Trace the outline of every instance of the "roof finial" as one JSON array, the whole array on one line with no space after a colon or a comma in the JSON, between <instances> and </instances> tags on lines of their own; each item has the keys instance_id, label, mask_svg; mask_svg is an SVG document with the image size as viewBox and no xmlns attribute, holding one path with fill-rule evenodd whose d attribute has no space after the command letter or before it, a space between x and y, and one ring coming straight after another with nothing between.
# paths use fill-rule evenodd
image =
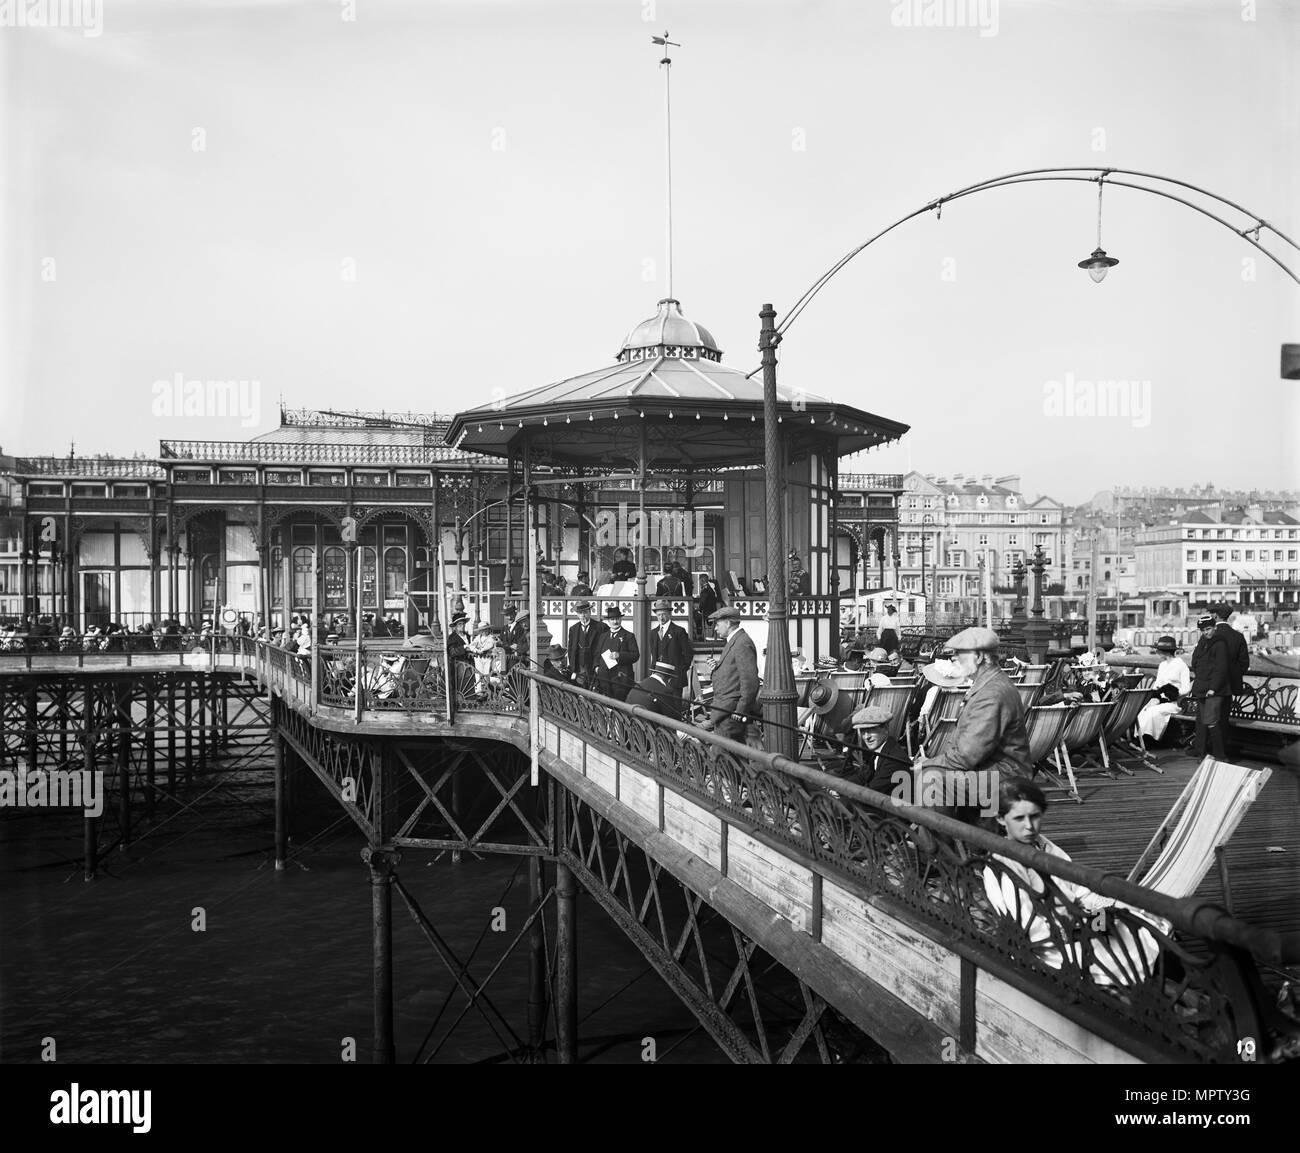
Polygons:
<instances>
[{"instance_id":1,"label":"roof finial","mask_svg":"<svg viewBox=\"0 0 1300 1153\"><path fill-rule=\"evenodd\" d=\"M672 61L668 53L668 48L682 45L669 39L669 33L666 29L662 37L652 36L652 43L664 47L664 54L659 63L664 72L665 80L665 144L666 166L666 216L667 298L673 298L672 239L671 158L671 110L670 81Z\"/></svg>"}]
</instances>

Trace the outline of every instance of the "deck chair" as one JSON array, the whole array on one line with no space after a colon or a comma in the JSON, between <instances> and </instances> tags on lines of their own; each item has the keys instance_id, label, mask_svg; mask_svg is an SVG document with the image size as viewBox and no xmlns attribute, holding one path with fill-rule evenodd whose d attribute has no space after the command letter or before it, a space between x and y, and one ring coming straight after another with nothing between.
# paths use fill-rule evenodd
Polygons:
<instances>
[{"instance_id":1,"label":"deck chair","mask_svg":"<svg viewBox=\"0 0 1300 1153\"><path fill-rule=\"evenodd\" d=\"M957 718L940 718L936 721L932 722L933 726L924 744L924 753L927 760L938 757L954 733L957 725Z\"/></svg>"},{"instance_id":2,"label":"deck chair","mask_svg":"<svg viewBox=\"0 0 1300 1153\"><path fill-rule=\"evenodd\" d=\"M1041 665L1028 665L1024 667L1021 683L1027 685L1045 683L1046 677L1052 666L1048 664Z\"/></svg>"},{"instance_id":3,"label":"deck chair","mask_svg":"<svg viewBox=\"0 0 1300 1153\"><path fill-rule=\"evenodd\" d=\"M1067 787L1060 777L1061 767L1059 751L1063 736L1071 718L1071 710L1063 705L1034 706L1026 711L1026 722L1031 770L1031 778L1041 770L1061 788L1068 791ZM1055 756L1056 773L1046 766L1048 756Z\"/></svg>"},{"instance_id":4,"label":"deck chair","mask_svg":"<svg viewBox=\"0 0 1300 1153\"><path fill-rule=\"evenodd\" d=\"M1026 683L1022 682L1015 685L1021 698L1021 702L1027 712L1032 707L1036 704L1045 686L1040 682Z\"/></svg>"},{"instance_id":5,"label":"deck chair","mask_svg":"<svg viewBox=\"0 0 1300 1153\"><path fill-rule=\"evenodd\" d=\"M1227 843L1272 773L1272 769L1243 766L1205 757L1137 861L1127 879L1152 889L1178 899L1192 896L1199 887L1214 860L1219 868L1226 909L1233 913L1224 852ZM1159 856L1143 873L1150 854L1159 846Z\"/></svg>"},{"instance_id":6,"label":"deck chair","mask_svg":"<svg viewBox=\"0 0 1300 1153\"><path fill-rule=\"evenodd\" d=\"M1095 757L1080 760L1080 768L1090 759L1109 777L1114 779L1115 775L1110 768L1108 755L1102 735L1103 727L1114 706L1114 702L1108 700L1097 702L1082 702L1069 707L1070 718L1061 739L1060 751L1070 783L1069 795L1078 803L1083 803L1078 791L1070 753L1084 754L1095 744L1100 754L1100 764Z\"/></svg>"},{"instance_id":7,"label":"deck chair","mask_svg":"<svg viewBox=\"0 0 1300 1153\"><path fill-rule=\"evenodd\" d=\"M1110 763L1130 776L1134 774L1123 762L1120 752L1128 753L1128 759L1137 758L1141 764L1159 773L1163 772L1146 751L1133 741L1133 732L1138 715L1152 696L1148 688L1132 687L1121 690L1114 700L1114 707L1106 719L1101 736L1102 745L1110 751Z\"/></svg>"}]
</instances>

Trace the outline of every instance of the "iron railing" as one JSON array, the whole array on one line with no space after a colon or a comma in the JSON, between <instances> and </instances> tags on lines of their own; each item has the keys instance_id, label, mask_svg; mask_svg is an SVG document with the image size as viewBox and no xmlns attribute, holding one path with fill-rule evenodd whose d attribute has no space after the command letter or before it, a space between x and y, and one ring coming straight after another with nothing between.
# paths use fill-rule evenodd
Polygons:
<instances>
[{"instance_id":1,"label":"iron railing","mask_svg":"<svg viewBox=\"0 0 1300 1153\"><path fill-rule=\"evenodd\" d=\"M47 457L22 457L15 459L14 476L46 476L89 477L111 479L165 479L164 471L152 460L137 458L122 458L106 456L75 458Z\"/></svg>"},{"instance_id":2,"label":"iron railing","mask_svg":"<svg viewBox=\"0 0 1300 1153\"><path fill-rule=\"evenodd\" d=\"M899 806L893 799L791 761L572 686L537 676L542 717L597 744L673 790L780 845L783 852L870 898L879 898L927 924L949 947L1147 1060L1235 1061L1262 1037L1262 990L1250 957L1276 964L1282 950L1277 933L1247 925L1196 899L1180 900L1018 844L922 808ZM1100 918L1083 905L1084 892L1112 899ZM1003 910L996 908L992 893L1002 894ZM1252 1048L1249 1059L1269 1059ZM1038 875L1041 889L1024 881Z\"/></svg>"},{"instance_id":3,"label":"iron railing","mask_svg":"<svg viewBox=\"0 0 1300 1153\"><path fill-rule=\"evenodd\" d=\"M251 463L284 464L325 463L341 466L423 466L444 461L490 461L487 457L441 445L330 443L316 442L294 443L227 441L165 440L160 442L160 457L170 463L194 461L232 464Z\"/></svg>"}]
</instances>

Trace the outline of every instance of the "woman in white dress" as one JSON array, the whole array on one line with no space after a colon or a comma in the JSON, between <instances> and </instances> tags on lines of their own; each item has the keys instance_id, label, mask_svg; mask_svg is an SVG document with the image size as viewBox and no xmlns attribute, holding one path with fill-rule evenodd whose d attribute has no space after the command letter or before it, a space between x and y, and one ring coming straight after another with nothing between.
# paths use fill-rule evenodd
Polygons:
<instances>
[{"instance_id":1,"label":"woman in white dress","mask_svg":"<svg viewBox=\"0 0 1300 1153\"><path fill-rule=\"evenodd\" d=\"M1177 653L1178 649L1174 637L1166 635L1159 638L1154 649L1163 657L1157 669L1155 681L1152 686L1153 697L1144 707L1137 719L1138 730L1143 740L1162 741L1171 718L1181 710L1181 699L1191 691L1191 674L1188 666Z\"/></svg>"},{"instance_id":2,"label":"woman in white dress","mask_svg":"<svg viewBox=\"0 0 1300 1153\"><path fill-rule=\"evenodd\" d=\"M1073 920L1080 915L1092 922L1089 974L1098 985L1133 985L1148 979L1154 972L1161 945L1151 932L1108 917L1106 909L1124 908L1167 935L1170 923L1064 879L1053 877L1054 899L1048 903L1045 875L1010 858L994 856L1000 867L986 866L983 872L984 889L994 910L1014 920L1027 933L1033 952L1048 967L1061 970L1068 956L1070 968L1082 968L1084 952L1083 933ZM1072 858L1039 831L1048 802L1040 789L1026 778L1004 777L1000 785L998 825L1009 840L1068 862Z\"/></svg>"}]
</instances>

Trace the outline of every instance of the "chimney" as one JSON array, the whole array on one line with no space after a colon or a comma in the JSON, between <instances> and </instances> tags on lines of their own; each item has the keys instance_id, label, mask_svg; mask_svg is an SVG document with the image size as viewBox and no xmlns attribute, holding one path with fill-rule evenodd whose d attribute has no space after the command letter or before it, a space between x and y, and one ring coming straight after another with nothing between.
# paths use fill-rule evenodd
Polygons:
<instances>
[{"instance_id":1,"label":"chimney","mask_svg":"<svg viewBox=\"0 0 1300 1153\"><path fill-rule=\"evenodd\" d=\"M992 474L984 474L981 478L982 485L986 487L992 487L993 483L993 479Z\"/></svg>"},{"instance_id":2,"label":"chimney","mask_svg":"<svg viewBox=\"0 0 1300 1153\"><path fill-rule=\"evenodd\" d=\"M996 478L996 485L1003 487L1017 494L1021 492L1021 479L1019 475L1012 474Z\"/></svg>"}]
</instances>

